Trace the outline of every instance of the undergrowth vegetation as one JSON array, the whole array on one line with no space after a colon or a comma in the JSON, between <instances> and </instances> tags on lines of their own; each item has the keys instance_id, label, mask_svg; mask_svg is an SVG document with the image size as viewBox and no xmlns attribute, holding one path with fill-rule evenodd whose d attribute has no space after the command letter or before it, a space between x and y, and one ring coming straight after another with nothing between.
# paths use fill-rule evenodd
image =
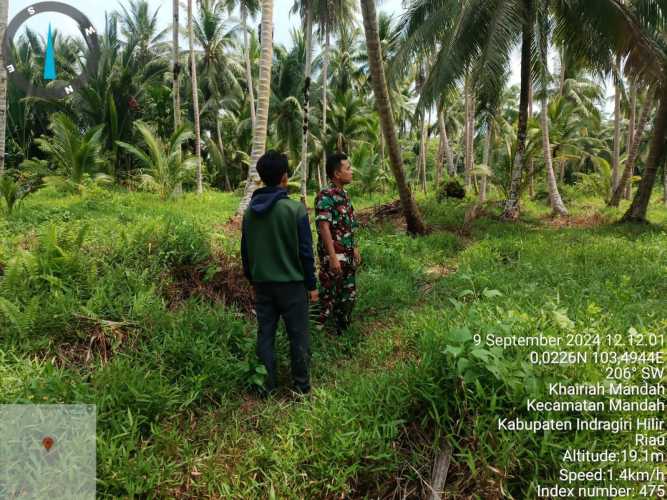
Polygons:
<instances>
[{"instance_id":1,"label":"undergrowth vegetation","mask_svg":"<svg viewBox=\"0 0 667 500\"><path fill-rule=\"evenodd\" d=\"M564 336L577 333L626 334L632 328L639 332L667 333L667 210L655 207L650 217L659 224L645 227L601 224L616 209L602 209L599 202L578 198L571 218L560 227L546 220L547 206L528 202L523 223L500 223L500 208L489 204L483 217L464 227L462 221L470 200L418 199L433 232L423 238L408 238L395 218L378 221L360 231L362 265L355 325L344 339L313 334L313 395L304 400L285 390L271 400L256 399L249 390L252 382L262 382L263 372L254 355L254 321L248 309L249 292L238 267L238 229L227 223L239 200L232 195L209 193L200 198L188 195L163 204L154 195L89 188L80 195L63 195L48 187L31 196L10 216L0 219L0 403L92 403L97 405L99 497L294 498L419 496L426 492L435 453L445 444L454 451L446 490L453 496L531 498L536 480L554 477L563 447L580 445L589 436L573 433L513 433L497 431L497 416L526 416L525 398L543 393L549 380L596 381L601 375L596 367L535 367L526 361L526 348L499 349L475 344L475 335L531 335ZM278 342L282 385L288 384L288 348L283 335ZM357 200L358 210L391 199L385 196ZM618 441L618 436L603 436L599 446Z\"/></svg>"}]
</instances>

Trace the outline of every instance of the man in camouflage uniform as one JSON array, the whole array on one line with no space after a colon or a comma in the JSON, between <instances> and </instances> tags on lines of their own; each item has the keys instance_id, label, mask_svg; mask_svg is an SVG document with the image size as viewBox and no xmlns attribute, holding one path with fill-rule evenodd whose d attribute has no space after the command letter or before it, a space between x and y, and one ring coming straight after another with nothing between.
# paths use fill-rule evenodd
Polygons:
<instances>
[{"instance_id":1,"label":"man in camouflage uniform","mask_svg":"<svg viewBox=\"0 0 667 500\"><path fill-rule=\"evenodd\" d=\"M322 329L329 317L334 316L337 335L341 334L349 327L356 296L356 267L362 262L355 241L355 235L358 225L349 195L343 187L352 181L352 168L345 154L335 154L328 158L326 168L330 184L318 193L315 200L316 220L319 239L318 244L318 251L320 266L319 276L320 286L320 306L319 325Z\"/></svg>"}]
</instances>

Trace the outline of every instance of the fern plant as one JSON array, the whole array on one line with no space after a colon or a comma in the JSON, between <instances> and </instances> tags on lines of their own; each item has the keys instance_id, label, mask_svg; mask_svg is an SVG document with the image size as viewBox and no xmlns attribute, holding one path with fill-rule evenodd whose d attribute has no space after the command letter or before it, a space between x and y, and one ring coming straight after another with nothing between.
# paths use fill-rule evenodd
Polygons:
<instances>
[{"instance_id":1,"label":"fern plant","mask_svg":"<svg viewBox=\"0 0 667 500\"><path fill-rule=\"evenodd\" d=\"M118 145L136 158L141 166L140 185L147 189L156 191L163 200L172 197L183 182L192 176L196 163L193 155L185 155L181 149L182 144L193 137L193 132L183 124L165 143L145 122L137 121L134 126L142 137L145 146L143 150L125 142L117 141Z\"/></svg>"}]
</instances>

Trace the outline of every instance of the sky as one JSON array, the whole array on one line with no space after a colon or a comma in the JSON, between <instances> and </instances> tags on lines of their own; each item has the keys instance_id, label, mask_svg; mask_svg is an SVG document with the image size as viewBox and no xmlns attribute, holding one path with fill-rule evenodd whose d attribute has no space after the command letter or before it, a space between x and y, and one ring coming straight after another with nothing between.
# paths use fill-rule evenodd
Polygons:
<instances>
[{"instance_id":1,"label":"sky","mask_svg":"<svg viewBox=\"0 0 667 500\"><path fill-rule=\"evenodd\" d=\"M289 46L291 41L290 32L292 28L300 27L300 18L289 13L294 0L274 0L274 19L276 42ZM127 5L129 1L107 0L64 0L70 5L82 11L99 31L104 28L104 11L120 10L121 4ZM37 16L30 21L32 28L37 29L46 36L49 22L59 29L73 33L77 32L76 24L64 16L47 14L42 14ZM152 9L160 9L158 15L161 26L168 27L171 23L171 0L148 0ZM385 0L380 2L377 9L398 17L403 13L402 0ZM510 84L518 84L520 80L520 55L517 47L512 56L512 73L510 79ZM20 9L26 8L36 2L25 0L10 0L9 15L10 21ZM184 22L186 15L185 2L182 0L181 18ZM260 22L256 19L255 24Z\"/></svg>"},{"instance_id":2,"label":"sky","mask_svg":"<svg viewBox=\"0 0 667 500\"><path fill-rule=\"evenodd\" d=\"M290 31L293 27L297 27L301 24L298 16L290 15L289 12L293 4L293 0L274 0L274 19L276 42L286 45L290 45ZM82 11L90 20L97 29L101 30L104 24L104 11L120 10L121 4L128 5L128 1L123 2L111 0L64 0L64 2ZM171 24L171 0L148 0L152 10L160 8L159 13L160 25L166 27ZM401 0L384 0L377 9L398 15L402 12ZM9 15L10 19L14 17L20 9L24 9L37 2L24 0L11 0L9 7ZM31 21L31 26L40 27L46 35L50 14L42 14ZM183 6L181 13L181 19L185 22L187 10ZM68 29L74 30L74 23L68 23ZM256 24L260 23L258 18ZM59 19L59 23L63 20Z\"/></svg>"}]
</instances>

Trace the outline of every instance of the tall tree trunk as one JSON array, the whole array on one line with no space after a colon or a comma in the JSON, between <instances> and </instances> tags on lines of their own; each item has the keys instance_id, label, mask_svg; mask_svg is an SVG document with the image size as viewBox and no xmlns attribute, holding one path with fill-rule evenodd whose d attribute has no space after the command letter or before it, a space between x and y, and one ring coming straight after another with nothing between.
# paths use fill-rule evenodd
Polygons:
<instances>
[{"instance_id":1,"label":"tall tree trunk","mask_svg":"<svg viewBox=\"0 0 667 500\"><path fill-rule=\"evenodd\" d=\"M631 180L634 170L643 134L648 121L653 104L651 96L647 94L640 116L639 121L633 135L633 139L628 154L624 171L617 187L610 198L608 206L614 207L618 207L625 187Z\"/></svg>"},{"instance_id":2,"label":"tall tree trunk","mask_svg":"<svg viewBox=\"0 0 667 500\"><path fill-rule=\"evenodd\" d=\"M444 169L445 159L444 136L442 132L441 119L444 123L444 118L442 118L443 112L442 110L438 110L437 116L439 133L439 144L437 157L436 161L435 180L435 184L436 190L439 188L442 177L442 174Z\"/></svg>"},{"instance_id":3,"label":"tall tree trunk","mask_svg":"<svg viewBox=\"0 0 667 500\"><path fill-rule=\"evenodd\" d=\"M529 182L528 187L529 191L529 195L531 199L535 196L535 190L534 167L534 161L532 157L528 164L528 170ZM529 109L528 111L529 119L533 119L533 90L532 81L529 84L529 99L528 103Z\"/></svg>"},{"instance_id":4,"label":"tall tree trunk","mask_svg":"<svg viewBox=\"0 0 667 500\"><path fill-rule=\"evenodd\" d=\"M423 144L423 148L421 170L422 175L421 180L422 186L422 190L425 194L427 191L427 157L428 151L429 133L429 129L431 117L431 110L429 109L427 118L424 124L423 122L423 136L422 140Z\"/></svg>"},{"instance_id":5,"label":"tall tree trunk","mask_svg":"<svg viewBox=\"0 0 667 500\"><path fill-rule=\"evenodd\" d=\"M560 216L567 215L567 210L563 202L559 192L553 167L549 131L548 105L546 83L541 93L541 117L542 139L543 150L547 179L549 198L553 214ZM544 71L548 76L548 41L546 32L541 30L539 43L540 45L540 57Z\"/></svg>"},{"instance_id":6,"label":"tall tree trunk","mask_svg":"<svg viewBox=\"0 0 667 500\"><path fill-rule=\"evenodd\" d=\"M663 195L663 205L667 206L667 167L663 162L663 190L664 188Z\"/></svg>"},{"instance_id":7,"label":"tall tree trunk","mask_svg":"<svg viewBox=\"0 0 667 500\"><path fill-rule=\"evenodd\" d=\"M252 73L252 68L250 54L250 46L248 37L247 16L248 15L247 10L243 3L241 3L240 9L244 48L245 71L246 81L248 88L248 95L250 103L250 109L251 125L253 130L255 129L256 121L255 99L254 94L254 87Z\"/></svg>"},{"instance_id":8,"label":"tall tree trunk","mask_svg":"<svg viewBox=\"0 0 667 500\"><path fill-rule=\"evenodd\" d=\"M637 91L637 86L635 82L631 83L630 104L629 116L628 135L626 149L626 165L629 158L631 148L634 141L636 125ZM626 199L630 199L631 191L631 178L626 182L624 184L624 188L623 197Z\"/></svg>"},{"instance_id":9,"label":"tall tree trunk","mask_svg":"<svg viewBox=\"0 0 667 500\"><path fill-rule=\"evenodd\" d=\"M546 96L541 97L541 104L542 108L541 112L542 138L544 158L547 176L547 183L551 208L555 215L564 216L569 214L563 202L558 189L555 172L553 167L549 133L548 115L547 108Z\"/></svg>"},{"instance_id":10,"label":"tall tree trunk","mask_svg":"<svg viewBox=\"0 0 667 500\"><path fill-rule=\"evenodd\" d=\"M628 222L646 222L646 215L653 187L655 183L656 175L659 167L664 160L665 146L665 136L667 128L667 89L660 90L660 98L658 110L656 115L649 154L639 186L630 207L624 215L621 221Z\"/></svg>"},{"instance_id":11,"label":"tall tree trunk","mask_svg":"<svg viewBox=\"0 0 667 500\"><path fill-rule=\"evenodd\" d=\"M178 129L180 125L181 104L180 101L180 75L181 67L179 61L179 8L180 10L179 0L173 0L173 30L172 35L173 39L172 52L172 62L173 82L172 87L174 119L174 130ZM6 4L6 0L0 0L2 1Z\"/></svg>"},{"instance_id":12,"label":"tall tree trunk","mask_svg":"<svg viewBox=\"0 0 667 500\"><path fill-rule=\"evenodd\" d=\"M494 130L491 117L488 120L488 127L483 156L483 164L491 171L491 152L493 141ZM480 178L479 201L480 204L485 203L487 194L487 176L484 172Z\"/></svg>"},{"instance_id":13,"label":"tall tree trunk","mask_svg":"<svg viewBox=\"0 0 667 500\"><path fill-rule=\"evenodd\" d=\"M454 161L453 153L448 137L446 127L445 117L445 113L443 110L439 115L438 119L439 131L441 135L443 143L444 154L447 159L448 171L449 175L453 177L456 175L456 165Z\"/></svg>"},{"instance_id":14,"label":"tall tree trunk","mask_svg":"<svg viewBox=\"0 0 667 500\"><path fill-rule=\"evenodd\" d=\"M384 69L378 30L378 24L375 0L361 0L361 4L371 78L376 104L382 129L389 152L391 166L396 182L407 227L407 231L412 234L425 234L426 229L411 192L406 182L400 146L397 136L389 99L388 90Z\"/></svg>"},{"instance_id":15,"label":"tall tree trunk","mask_svg":"<svg viewBox=\"0 0 667 500\"><path fill-rule=\"evenodd\" d=\"M197 194L203 194L203 180L201 154L201 140L200 117L198 89L196 59L194 49L193 17L192 0L188 0L188 28L189 46L191 70L191 78L193 105L195 136L196 172Z\"/></svg>"},{"instance_id":16,"label":"tall tree trunk","mask_svg":"<svg viewBox=\"0 0 667 500\"><path fill-rule=\"evenodd\" d=\"M520 210L519 201L522 179L526 161L525 154L527 130L528 108L528 89L531 76L531 48L533 41L533 20L534 16L532 0L526 0L525 7L527 11L523 26L521 58L521 83L517 139L517 149L512 168L508 200L506 200L503 215L503 219L514 220L518 218Z\"/></svg>"},{"instance_id":17,"label":"tall tree trunk","mask_svg":"<svg viewBox=\"0 0 667 500\"><path fill-rule=\"evenodd\" d=\"M224 162L224 146L223 144L219 117L216 117L216 131L218 146L223 164ZM228 170L226 166L224 166L224 170L225 190L227 191L231 191L231 184L229 179Z\"/></svg>"},{"instance_id":18,"label":"tall tree trunk","mask_svg":"<svg viewBox=\"0 0 667 500\"><path fill-rule=\"evenodd\" d=\"M304 75L304 95L303 118L303 132L301 156L302 171L308 171L308 144L309 122L309 98L311 75L312 49L312 9L310 0L305 0L305 8L306 10L304 24L306 57ZM307 207L307 176L302 174L301 189L301 202ZM318 170L318 178L320 176Z\"/></svg>"},{"instance_id":19,"label":"tall tree trunk","mask_svg":"<svg viewBox=\"0 0 667 500\"><path fill-rule=\"evenodd\" d=\"M7 118L7 72L5 66L5 59L4 48L0 47L0 176L4 175L5 169L6 134ZM8 13L8 0L0 0L0 46L1 46L7 29Z\"/></svg>"},{"instance_id":20,"label":"tall tree trunk","mask_svg":"<svg viewBox=\"0 0 667 500\"><path fill-rule=\"evenodd\" d=\"M424 177L425 173L425 165L427 126L427 121L426 113L422 111L420 118L420 132L419 153L416 166L417 179L423 191L425 192L425 181ZM425 79L423 63L420 63L417 70L416 81L416 94L420 95Z\"/></svg>"},{"instance_id":21,"label":"tall tree trunk","mask_svg":"<svg viewBox=\"0 0 667 500\"><path fill-rule=\"evenodd\" d=\"M330 27L329 25L328 10L325 16L325 43L323 63L322 74L322 135L321 139L322 151L322 159L320 167L320 176L324 182L327 182L326 171L326 162L327 158L326 143L327 131L328 85L328 73L330 54Z\"/></svg>"},{"instance_id":22,"label":"tall tree trunk","mask_svg":"<svg viewBox=\"0 0 667 500\"><path fill-rule=\"evenodd\" d=\"M565 49L562 45L559 54L560 67L559 76L559 95L562 97L564 93L565 76L566 68L565 59L565 55L564 53Z\"/></svg>"},{"instance_id":23,"label":"tall tree trunk","mask_svg":"<svg viewBox=\"0 0 667 500\"><path fill-rule=\"evenodd\" d=\"M474 127L474 114L471 96L471 87L470 74L468 73L465 80L464 87L465 113L465 127L466 131L465 136L464 178L464 185L467 191L470 187L471 183L472 170L474 166L473 153L474 149L473 142L474 137L473 133Z\"/></svg>"},{"instance_id":24,"label":"tall tree trunk","mask_svg":"<svg viewBox=\"0 0 667 500\"><path fill-rule=\"evenodd\" d=\"M420 141L419 152L416 164L416 168L417 180L421 188L425 191L424 174L426 139L427 132L426 117L422 116L421 120L420 135Z\"/></svg>"},{"instance_id":25,"label":"tall tree trunk","mask_svg":"<svg viewBox=\"0 0 667 500\"><path fill-rule=\"evenodd\" d=\"M622 78L620 74L620 56L617 56L615 64L616 76L614 84L615 85L614 108L614 128L613 143L612 166L612 192L616 190L618 186L619 180L620 147L621 131L621 83L619 80Z\"/></svg>"},{"instance_id":26,"label":"tall tree trunk","mask_svg":"<svg viewBox=\"0 0 667 500\"><path fill-rule=\"evenodd\" d=\"M380 147L380 165L382 171L384 169L385 161L385 144L383 135L380 131L379 137Z\"/></svg>"},{"instance_id":27,"label":"tall tree trunk","mask_svg":"<svg viewBox=\"0 0 667 500\"><path fill-rule=\"evenodd\" d=\"M244 195L239 206L238 214L242 215L247 207L254 192L261 184L256 168L257 162L264 153L266 146L270 91L270 85L273 50L273 0L262 0L261 28L262 32L261 41L260 72L259 76L256 125L253 131L253 137L250 166Z\"/></svg>"}]
</instances>

